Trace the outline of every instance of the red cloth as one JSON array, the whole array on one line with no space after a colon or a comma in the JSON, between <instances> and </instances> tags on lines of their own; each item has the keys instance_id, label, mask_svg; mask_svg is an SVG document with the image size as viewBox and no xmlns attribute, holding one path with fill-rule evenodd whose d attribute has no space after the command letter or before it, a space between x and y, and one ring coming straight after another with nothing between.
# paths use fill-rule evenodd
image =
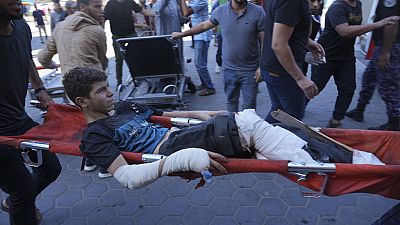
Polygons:
<instances>
[{"instance_id":1,"label":"red cloth","mask_svg":"<svg viewBox=\"0 0 400 225\"><path fill-rule=\"evenodd\" d=\"M341 164L336 164L336 173L328 174L329 177L324 194L333 196L356 192L361 192L379 194L391 198L400 199L400 132L369 131L363 130L323 129L322 132L327 135L358 150L368 151L374 154L387 164L383 166L367 165ZM68 105L54 104L50 106L46 115L44 124L33 128L23 135L15 137L0 137L0 143L17 147L22 140L30 140L50 142L50 152L72 155L80 155L79 146L82 133L86 126L86 122L79 108ZM292 180L298 180L295 176L288 174L288 161L275 161L251 159L230 159L229 163L223 163L230 173L269 172L279 173L288 177ZM306 182L302 182L302 185L315 190L319 190L321 183L321 177L315 174L311 174ZM124 157L131 163L142 163L141 154L135 153L123 152ZM171 126L169 118L161 117L152 117L153 122L160 123L167 127ZM187 177L197 177L188 175Z\"/></svg>"}]
</instances>

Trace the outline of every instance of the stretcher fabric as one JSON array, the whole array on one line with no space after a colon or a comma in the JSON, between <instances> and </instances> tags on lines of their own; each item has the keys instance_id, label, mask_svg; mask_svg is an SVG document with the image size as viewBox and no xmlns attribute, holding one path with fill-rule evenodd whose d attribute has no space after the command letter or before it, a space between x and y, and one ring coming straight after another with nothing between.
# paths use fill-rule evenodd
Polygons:
<instances>
[{"instance_id":1,"label":"stretcher fabric","mask_svg":"<svg viewBox=\"0 0 400 225\"><path fill-rule=\"evenodd\" d=\"M336 163L336 172L328 174L328 179L324 193L325 195L334 196L350 193L359 192L378 194L384 196L396 199L400 199L400 132L385 131L350 130L338 129L321 129L323 133L337 140L354 148L370 152L376 155L385 165L360 165ZM53 104L49 108L43 125L36 126L23 135L15 137L0 137L0 144L6 144L17 148L20 142L26 140L49 142L51 152L71 155L82 156L79 150L79 146L82 133L86 126L86 123L82 113L78 107L69 105ZM232 159L222 165L231 173L268 172L280 173L292 180L297 180L297 177L288 173L288 161L281 160ZM300 183L304 186L315 190L319 190L321 186L322 177L317 174L310 174L307 181ZM142 154L138 153L122 152L122 155L131 163L143 163L141 158ZM165 117L160 117L154 116L152 120L166 127L171 127L170 119ZM186 178L193 178L198 177L198 174L184 174Z\"/></svg>"}]
</instances>

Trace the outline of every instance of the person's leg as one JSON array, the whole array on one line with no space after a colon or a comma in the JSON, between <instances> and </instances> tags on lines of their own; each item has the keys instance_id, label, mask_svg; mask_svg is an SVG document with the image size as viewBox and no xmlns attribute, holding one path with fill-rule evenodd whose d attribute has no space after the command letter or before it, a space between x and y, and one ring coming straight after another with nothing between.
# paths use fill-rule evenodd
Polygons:
<instances>
[{"instance_id":1,"label":"person's leg","mask_svg":"<svg viewBox=\"0 0 400 225\"><path fill-rule=\"evenodd\" d=\"M255 80L255 71L243 71L245 72L240 72L240 86L241 92L243 99L242 109L256 109L257 97L258 84Z\"/></svg>"},{"instance_id":2,"label":"person's leg","mask_svg":"<svg viewBox=\"0 0 400 225\"><path fill-rule=\"evenodd\" d=\"M375 128L368 128L370 129L389 130L400 131L400 44L396 44L391 48L390 68L386 69L377 68L378 91L383 101L385 102L389 119L387 123ZM380 53L380 48L377 48L376 51Z\"/></svg>"},{"instance_id":3,"label":"person's leg","mask_svg":"<svg viewBox=\"0 0 400 225\"><path fill-rule=\"evenodd\" d=\"M43 25L43 32L44 30L46 41L48 38L48 36L45 25Z\"/></svg>"},{"instance_id":4,"label":"person's leg","mask_svg":"<svg viewBox=\"0 0 400 225\"><path fill-rule=\"evenodd\" d=\"M215 89L208 70L207 65L208 54L209 42L205 41L203 41L195 40L195 63L196 69L203 85L205 85L207 89L203 89L206 90L213 90L215 94Z\"/></svg>"},{"instance_id":5,"label":"person's leg","mask_svg":"<svg viewBox=\"0 0 400 225\"><path fill-rule=\"evenodd\" d=\"M305 106L306 102L306 98L303 92L294 80L290 75L286 74L287 75L277 75L279 76L271 75L263 75L263 77L266 82L269 94L271 101L271 112L275 110L280 109L284 111L294 117L300 120L304 117ZM279 122L272 117L270 112L265 120L270 123L274 123Z\"/></svg>"},{"instance_id":6,"label":"person's leg","mask_svg":"<svg viewBox=\"0 0 400 225\"><path fill-rule=\"evenodd\" d=\"M115 62L117 85L122 84L122 76L123 60L123 56L119 49L119 46L117 42L115 41L120 37L113 35L112 40L113 38L113 45L115 56Z\"/></svg>"},{"instance_id":7,"label":"person's leg","mask_svg":"<svg viewBox=\"0 0 400 225\"><path fill-rule=\"evenodd\" d=\"M48 185L55 181L61 172L61 165L57 157L54 153L50 153L49 151L43 151L42 154L43 160L43 164L39 167L32 167L33 172L32 175L33 180L36 185L35 188L36 195L40 194Z\"/></svg>"},{"instance_id":8,"label":"person's leg","mask_svg":"<svg viewBox=\"0 0 400 225\"><path fill-rule=\"evenodd\" d=\"M40 25L38 25L38 28L41 42L43 43L44 42L43 39L42 33L41 29L42 31L42 26Z\"/></svg>"},{"instance_id":9,"label":"person's leg","mask_svg":"<svg viewBox=\"0 0 400 225\"><path fill-rule=\"evenodd\" d=\"M356 71L355 70L355 61L349 61L347 62L343 62L337 65L337 69L335 72L334 77L335 83L337 87L338 93L335 104L335 108L333 112L332 119L339 121L343 119L353 97L356 86L355 75Z\"/></svg>"},{"instance_id":10,"label":"person's leg","mask_svg":"<svg viewBox=\"0 0 400 225\"><path fill-rule=\"evenodd\" d=\"M373 95L375 88L377 84L376 73L376 65L377 55L376 57L375 53L373 58L369 63L366 69L363 74L362 81L362 88L359 94L358 103L356 107L352 110L348 111L346 114L346 116L354 120L359 122L363 122L364 118L364 113L366 105L370 103L369 102Z\"/></svg>"},{"instance_id":11,"label":"person's leg","mask_svg":"<svg viewBox=\"0 0 400 225\"><path fill-rule=\"evenodd\" d=\"M226 100L227 110L230 112L238 112L238 107L240 92L240 87L239 82L238 71L228 69L224 69L223 71L224 83L224 88L226 96L227 102Z\"/></svg>"},{"instance_id":12,"label":"person's leg","mask_svg":"<svg viewBox=\"0 0 400 225\"><path fill-rule=\"evenodd\" d=\"M10 224L15 225L36 225L37 223L35 216L35 192L34 183L30 174L26 168L17 150L8 146L0 145L0 188L9 195L8 199L9 207Z\"/></svg>"},{"instance_id":13,"label":"person's leg","mask_svg":"<svg viewBox=\"0 0 400 225\"><path fill-rule=\"evenodd\" d=\"M334 71L334 64L336 63L330 62L328 61L327 63L319 65L320 66L312 66L311 69L312 73L311 75L311 79L317 86L319 90L319 93L321 93L325 87L329 80L332 75L333 75Z\"/></svg>"}]
</instances>

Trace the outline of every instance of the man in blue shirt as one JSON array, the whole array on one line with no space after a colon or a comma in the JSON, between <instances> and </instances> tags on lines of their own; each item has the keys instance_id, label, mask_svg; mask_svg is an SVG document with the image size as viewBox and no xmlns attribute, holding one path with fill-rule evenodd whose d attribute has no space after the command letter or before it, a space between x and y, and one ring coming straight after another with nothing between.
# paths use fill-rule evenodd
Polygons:
<instances>
[{"instance_id":1,"label":"man in blue shirt","mask_svg":"<svg viewBox=\"0 0 400 225\"><path fill-rule=\"evenodd\" d=\"M212 81L207 67L208 51L210 41L212 38L212 31L208 30L204 32L194 36L195 60L195 65L201 81L201 85L199 87L200 91L199 96L205 96L215 94L216 90ZM187 5L185 1L181 1L181 8L183 16L187 17L191 15L191 22L193 27L199 24L204 21L208 21L208 4L207 0L193 0Z\"/></svg>"},{"instance_id":2,"label":"man in blue shirt","mask_svg":"<svg viewBox=\"0 0 400 225\"><path fill-rule=\"evenodd\" d=\"M239 97L241 89L243 99L243 109L256 108L256 99L258 86L255 78L257 73L259 73L260 49L264 38L265 16L264 10L259 6L252 3L248 3L247 0L234 0L220 6L213 11L210 19L201 23L187 31L180 33L172 33L172 38L180 38L185 36L189 36L203 32L217 26L221 27L221 36L223 40L222 51L225 92L227 96L227 110L230 112L239 112Z\"/></svg>"}]
</instances>

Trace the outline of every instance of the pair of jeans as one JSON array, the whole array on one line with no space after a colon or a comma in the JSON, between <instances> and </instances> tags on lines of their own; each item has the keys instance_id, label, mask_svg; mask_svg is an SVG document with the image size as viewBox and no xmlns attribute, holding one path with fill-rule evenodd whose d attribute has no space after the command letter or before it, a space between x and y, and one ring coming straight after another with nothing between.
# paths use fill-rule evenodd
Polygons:
<instances>
[{"instance_id":1,"label":"pair of jeans","mask_svg":"<svg viewBox=\"0 0 400 225\"><path fill-rule=\"evenodd\" d=\"M10 205L9 212L10 220L10 224L15 225L36 225L35 210L35 202L36 196L50 184L57 179L61 171L61 165L56 155L47 151L43 151L43 163L39 168L32 167L33 171L31 175L25 166L18 150L8 146L0 145L0 188L9 195ZM28 117L25 123L16 131L0 134L3 135L20 135L38 124Z\"/></svg>"},{"instance_id":2,"label":"pair of jeans","mask_svg":"<svg viewBox=\"0 0 400 225\"><path fill-rule=\"evenodd\" d=\"M356 60L342 61L329 61L328 60L326 64L322 64L318 66L312 66L312 72L311 79L317 86L321 93L332 76L333 76L335 83L337 87L338 94L336 99L335 106L332 116L333 119L337 120L341 120L344 118L345 114L348 109L353 97L356 86L355 76L356 74L355 61Z\"/></svg>"},{"instance_id":3,"label":"pair of jeans","mask_svg":"<svg viewBox=\"0 0 400 225\"><path fill-rule=\"evenodd\" d=\"M209 41L196 40L194 41L195 55L195 66L202 84L209 89L214 89L214 85L211 79L207 66L208 55Z\"/></svg>"},{"instance_id":4,"label":"pair of jeans","mask_svg":"<svg viewBox=\"0 0 400 225\"><path fill-rule=\"evenodd\" d=\"M173 153L186 148L201 148L209 151L218 153L228 157L242 157L247 158L252 156L248 152L243 150L239 137L238 130L235 120L235 115L232 113L224 113L213 117L205 122L176 131L172 132L166 141L160 146L159 154L166 155L170 155Z\"/></svg>"},{"instance_id":5,"label":"pair of jeans","mask_svg":"<svg viewBox=\"0 0 400 225\"><path fill-rule=\"evenodd\" d=\"M304 117L306 102L306 98L304 93L293 78L288 74L281 74L279 75L275 74L271 74L262 68L261 73L263 78L266 83L270 98L271 102L271 109L267 116L265 120L270 123L275 123L280 122L271 117L271 112L275 110L280 109L284 111L290 115L300 120Z\"/></svg>"},{"instance_id":6,"label":"pair of jeans","mask_svg":"<svg viewBox=\"0 0 400 225\"><path fill-rule=\"evenodd\" d=\"M113 47L115 55L115 60L116 74L117 84L122 84L123 65L123 61L124 59L118 43L116 40L120 38L136 37L137 35L135 34L137 33L126 36L124 36L112 35L113 45Z\"/></svg>"},{"instance_id":7,"label":"pair of jeans","mask_svg":"<svg viewBox=\"0 0 400 225\"><path fill-rule=\"evenodd\" d=\"M256 109L256 102L258 85L255 79L255 71L240 71L228 69L224 69L224 78L225 92L227 99L227 110L230 112L239 112L239 102L240 90L243 98L243 102L242 109Z\"/></svg>"}]
</instances>

